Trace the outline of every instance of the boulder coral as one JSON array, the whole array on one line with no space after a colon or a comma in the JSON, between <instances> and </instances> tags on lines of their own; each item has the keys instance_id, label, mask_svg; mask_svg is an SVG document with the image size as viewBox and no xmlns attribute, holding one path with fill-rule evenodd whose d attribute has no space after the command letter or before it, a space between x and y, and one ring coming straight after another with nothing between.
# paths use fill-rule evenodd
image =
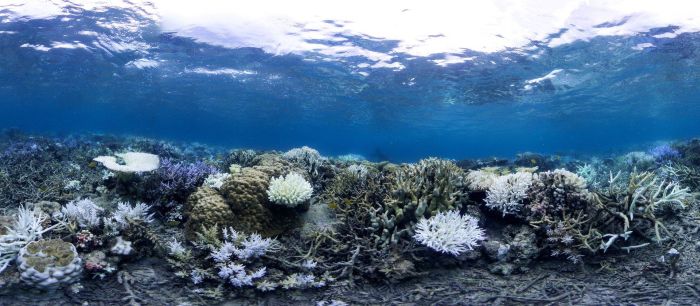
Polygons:
<instances>
[{"instance_id":1,"label":"boulder coral","mask_svg":"<svg viewBox=\"0 0 700 306\"><path fill-rule=\"evenodd\" d=\"M37 288L46 290L58 288L62 286L71 284L80 278L82 271L82 261L78 254L74 245L57 239L51 240L43 240L31 242L21 249L17 258L18 268L20 272L20 277L23 282L29 285Z\"/></svg>"},{"instance_id":2,"label":"boulder coral","mask_svg":"<svg viewBox=\"0 0 700 306\"><path fill-rule=\"evenodd\" d=\"M254 167L246 167L224 179L219 190L207 187L201 187L189 197L186 209L188 220L185 226L189 237L193 237L195 232L217 225L221 227L230 226L237 230L248 232L258 232L266 236L276 235L283 232L290 227L298 223L299 219L297 209L271 204L267 193L272 177L276 175L283 175L294 170L293 166L278 156L267 154L263 154L255 157Z\"/></svg>"}]
</instances>

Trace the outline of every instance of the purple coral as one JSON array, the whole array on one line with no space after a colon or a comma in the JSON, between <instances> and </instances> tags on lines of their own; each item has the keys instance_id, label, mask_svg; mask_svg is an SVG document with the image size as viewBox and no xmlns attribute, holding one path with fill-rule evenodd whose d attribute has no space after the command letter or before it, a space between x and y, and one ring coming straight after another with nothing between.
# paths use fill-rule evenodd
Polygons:
<instances>
[{"instance_id":1,"label":"purple coral","mask_svg":"<svg viewBox=\"0 0 700 306\"><path fill-rule=\"evenodd\" d=\"M667 144L662 144L651 149L649 152L655 159L657 161L662 161L660 162L671 160L680 157L680 152L676 149Z\"/></svg>"},{"instance_id":2,"label":"purple coral","mask_svg":"<svg viewBox=\"0 0 700 306\"><path fill-rule=\"evenodd\" d=\"M193 163L181 162L177 162L171 159L163 159L157 173L161 183L158 187L158 191L161 195L166 197L181 194L189 194L197 187L202 184L208 175L218 172L216 168L203 162L199 161Z\"/></svg>"}]
</instances>

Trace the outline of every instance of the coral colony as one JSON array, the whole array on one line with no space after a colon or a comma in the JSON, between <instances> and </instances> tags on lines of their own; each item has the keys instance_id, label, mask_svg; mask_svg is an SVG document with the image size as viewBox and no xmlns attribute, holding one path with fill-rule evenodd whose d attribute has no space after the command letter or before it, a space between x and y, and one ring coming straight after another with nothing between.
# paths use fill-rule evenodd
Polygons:
<instances>
[{"instance_id":1,"label":"coral colony","mask_svg":"<svg viewBox=\"0 0 700 306\"><path fill-rule=\"evenodd\" d=\"M609 157L605 163L598 158L564 163L529 154L513 162L470 161L465 163L431 157L411 164L372 163L352 154L329 159L307 146L283 153L236 150L227 153L202 151L196 154L170 146L159 148L168 158L141 151L111 152L86 137L85 145L59 146L61 139L32 138L31 142L16 142L3 148L3 159L46 162L21 176L7 176L13 164L0 164L2 194L17 204L2 206L8 212L0 220L0 265L4 286L26 286L49 292L66 288L79 293L82 284L115 278L126 283L125 266L146 258L158 259L199 299L217 302L244 292L260 295L293 290L321 290L331 285L364 282L401 282L437 267L487 268L490 273L505 275L524 273L539 260L549 259L572 265L600 262L612 254L625 254L658 248L669 268L678 264L679 253L665 253L664 247L687 219L697 200L700 147L696 142L657 147L650 151ZM157 148L146 140L121 139L124 148ZM57 175L47 176L42 167L55 167ZM335 300L318 305L345 305ZM43 186L39 191L27 186Z\"/></svg>"}]
</instances>

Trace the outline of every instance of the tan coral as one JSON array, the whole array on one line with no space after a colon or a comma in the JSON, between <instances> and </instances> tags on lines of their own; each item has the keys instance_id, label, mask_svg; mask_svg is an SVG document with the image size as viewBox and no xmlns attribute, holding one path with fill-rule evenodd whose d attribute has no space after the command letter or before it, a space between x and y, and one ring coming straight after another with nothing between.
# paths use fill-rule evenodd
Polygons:
<instances>
[{"instance_id":1,"label":"tan coral","mask_svg":"<svg viewBox=\"0 0 700 306\"><path fill-rule=\"evenodd\" d=\"M231 209L224 199L215 189L207 187L200 187L190 196L188 200L186 213L188 217L188 221L184 224L188 237L193 238L196 232L202 230L202 227L210 228L215 225L222 227L232 225L234 218L233 213Z\"/></svg>"}]
</instances>

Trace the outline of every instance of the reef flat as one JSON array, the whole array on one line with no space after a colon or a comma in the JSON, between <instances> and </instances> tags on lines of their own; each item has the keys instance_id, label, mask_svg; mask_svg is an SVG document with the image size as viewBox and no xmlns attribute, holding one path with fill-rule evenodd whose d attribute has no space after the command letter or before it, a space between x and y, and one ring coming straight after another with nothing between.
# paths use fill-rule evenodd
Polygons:
<instances>
[{"instance_id":1,"label":"reef flat","mask_svg":"<svg viewBox=\"0 0 700 306\"><path fill-rule=\"evenodd\" d=\"M698 277L700 254L698 193L700 189L700 140L663 144L644 151L605 156L570 157L523 153L512 159L449 160L429 157L412 164L371 162L356 154L328 157L307 146L284 152L215 148L199 144L181 144L151 139L100 135L45 137L10 131L0 137L0 305L200 305L223 304L307 305L540 304L695 304L700 298Z\"/></svg>"}]
</instances>

